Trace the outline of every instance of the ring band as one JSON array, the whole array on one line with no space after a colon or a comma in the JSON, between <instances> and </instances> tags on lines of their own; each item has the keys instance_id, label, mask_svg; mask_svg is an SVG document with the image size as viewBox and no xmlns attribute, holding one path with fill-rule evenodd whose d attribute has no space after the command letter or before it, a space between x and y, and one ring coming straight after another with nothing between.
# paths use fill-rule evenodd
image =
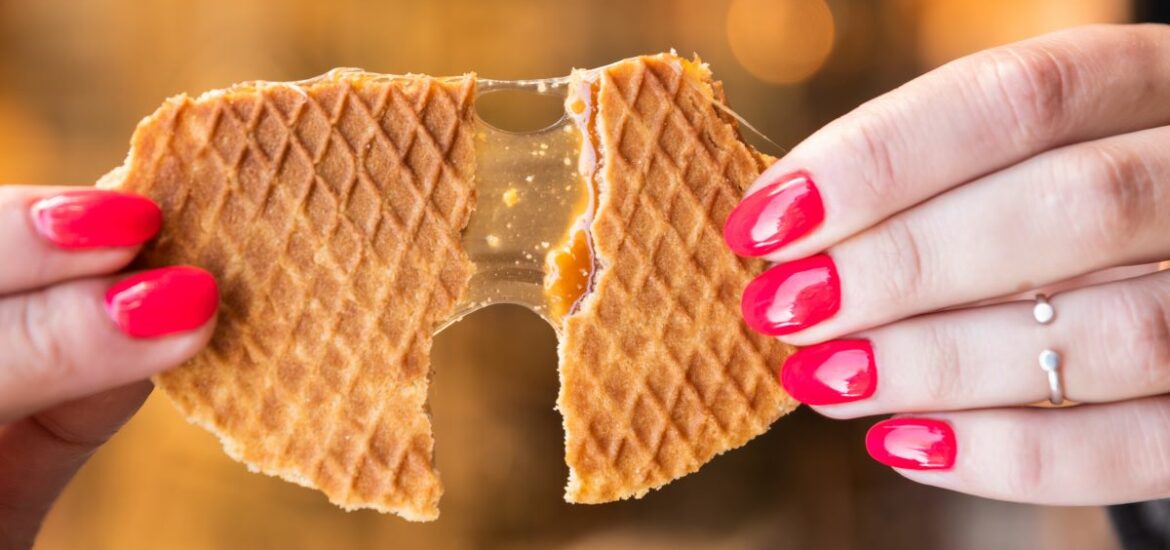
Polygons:
<instances>
[{"instance_id":1,"label":"ring band","mask_svg":"<svg viewBox=\"0 0 1170 550\"><path fill-rule=\"evenodd\" d=\"M1061 369L1062 359L1059 353L1050 349L1045 349L1040 354L1038 359L1040 367L1047 375L1049 390L1049 402L1053 405L1061 405L1064 401L1064 394L1061 376Z\"/></svg>"},{"instance_id":2,"label":"ring band","mask_svg":"<svg viewBox=\"0 0 1170 550\"><path fill-rule=\"evenodd\" d=\"M1049 389L1049 402L1053 405L1061 405L1064 401L1064 393L1061 375L1062 357L1058 352L1052 349L1044 349L1038 356L1039 367L1046 373ZM1034 320L1041 325L1046 325L1051 323L1055 317L1055 310L1045 294L1040 293L1035 296L1035 304L1032 311Z\"/></svg>"}]
</instances>

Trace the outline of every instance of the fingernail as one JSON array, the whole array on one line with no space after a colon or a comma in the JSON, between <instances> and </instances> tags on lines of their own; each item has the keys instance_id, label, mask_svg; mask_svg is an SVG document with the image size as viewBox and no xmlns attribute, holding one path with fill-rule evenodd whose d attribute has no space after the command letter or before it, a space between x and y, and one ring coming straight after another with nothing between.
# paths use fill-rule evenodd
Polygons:
<instances>
[{"instance_id":1,"label":"fingernail","mask_svg":"<svg viewBox=\"0 0 1170 550\"><path fill-rule=\"evenodd\" d=\"M814 405L830 405L856 401L870 397L876 389L876 375L872 347L868 340L836 340L800 349L786 360L780 371L781 382L785 390L798 401Z\"/></svg>"},{"instance_id":2,"label":"fingernail","mask_svg":"<svg viewBox=\"0 0 1170 550\"><path fill-rule=\"evenodd\" d=\"M123 280L110 287L105 296L105 308L110 317L124 333L136 338L147 338L188 331L199 327L211 319L216 312L218 301L218 289L214 277L203 269L187 266L178 266L157 269L137 274Z\"/></svg>"},{"instance_id":3,"label":"fingernail","mask_svg":"<svg viewBox=\"0 0 1170 550\"><path fill-rule=\"evenodd\" d=\"M66 192L39 200L31 208L33 223L39 233L57 246L66 249L131 246L140 244L148 240L158 232L161 225L161 213L159 207L146 197L104 190L88 189Z\"/></svg>"},{"instance_id":4,"label":"fingernail","mask_svg":"<svg viewBox=\"0 0 1170 550\"><path fill-rule=\"evenodd\" d=\"M806 172L801 171L785 175L743 199L732 211L724 225L724 239L734 253L744 256L763 256L806 234L821 223L824 217L824 210L821 197L811 177Z\"/></svg>"},{"instance_id":5,"label":"fingernail","mask_svg":"<svg viewBox=\"0 0 1170 550\"><path fill-rule=\"evenodd\" d=\"M951 468L954 464L957 451L956 439L953 430L947 422L924 418L895 418L879 422L871 427L866 436L866 448L871 457L881 463L891 467L918 470L939 470Z\"/></svg>"},{"instance_id":6,"label":"fingernail","mask_svg":"<svg viewBox=\"0 0 1170 550\"><path fill-rule=\"evenodd\" d=\"M840 290L836 267L828 255L823 254L774 266L761 274L747 285L742 296L741 310L747 324L756 331L770 335L785 335L803 330L832 316L838 311L840 304Z\"/></svg>"}]
</instances>

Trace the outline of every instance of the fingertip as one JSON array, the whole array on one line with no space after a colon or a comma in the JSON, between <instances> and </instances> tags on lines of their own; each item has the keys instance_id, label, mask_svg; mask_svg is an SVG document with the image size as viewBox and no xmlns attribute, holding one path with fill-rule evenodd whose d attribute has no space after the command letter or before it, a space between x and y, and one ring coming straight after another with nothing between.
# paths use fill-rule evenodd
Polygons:
<instances>
[{"instance_id":1,"label":"fingertip","mask_svg":"<svg viewBox=\"0 0 1170 550\"><path fill-rule=\"evenodd\" d=\"M4 250L8 257L20 260L0 271L0 296L44 288L57 283L116 272L130 264L144 243L155 237L161 228L162 214L157 204L145 197L95 189L39 186L2 186L0 190L0 250Z\"/></svg>"},{"instance_id":2,"label":"fingertip","mask_svg":"<svg viewBox=\"0 0 1170 550\"><path fill-rule=\"evenodd\" d=\"M743 198L728 216L723 229L723 237L728 247L738 255L748 257L763 257L805 237L824 221L824 208L821 197L811 176L804 169L776 176L766 173L757 180L757 185L762 182L763 186Z\"/></svg>"},{"instance_id":3,"label":"fingertip","mask_svg":"<svg viewBox=\"0 0 1170 550\"><path fill-rule=\"evenodd\" d=\"M213 275L205 270L191 266L173 266L141 272L121 280L109 287L104 296L105 311L123 333L133 338L153 338L195 330L209 322L215 315L218 308L219 294L218 285Z\"/></svg>"},{"instance_id":4,"label":"fingertip","mask_svg":"<svg viewBox=\"0 0 1170 550\"><path fill-rule=\"evenodd\" d=\"M102 189L73 189L39 198L28 208L36 232L55 247L66 250L82 250L139 246L156 236L162 226L162 211L154 201L144 196Z\"/></svg>"},{"instance_id":5,"label":"fingertip","mask_svg":"<svg viewBox=\"0 0 1170 550\"><path fill-rule=\"evenodd\" d=\"M949 470L954 466L957 454L957 443L954 431L949 422L937 419L918 417L895 417L875 423L867 432L865 438L866 449L871 458L885 465L897 468L917 470Z\"/></svg>"}]
</instances>

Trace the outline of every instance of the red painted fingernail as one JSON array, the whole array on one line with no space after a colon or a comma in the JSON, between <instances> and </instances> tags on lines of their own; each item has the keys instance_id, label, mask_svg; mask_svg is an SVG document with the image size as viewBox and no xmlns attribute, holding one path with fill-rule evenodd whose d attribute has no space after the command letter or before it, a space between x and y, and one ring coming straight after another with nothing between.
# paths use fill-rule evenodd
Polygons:
<instances>
[{"instance_id":1,"label":"red painted fingernail","mask_svg":"<svg viewBox=\"0 0 1170 550\"><path fill-rule=\"evenodd\" d=\"M956 439L953 430L947 422L924 418L895 418L879 422L871 427L866 436L866 448L871 457L881 463L891 467L918 470L931 470L950 469L954 464L957 451Z\"/></svg>"},{"instance_id":2,"label":"red painted fingernail","mask_svg":"<svg viewBox=\"0 0 1170 550\"><path fill-rule=\"evenodd\" d=\"M786 391L797 400L811 405L830 405L855 401L870 397L876 389L876 373L872 348L868 340L835 340L801 349L787 359L780 371L781 382Z\"/></svg>"},{"instance_id":3,"label":"red painted fingernail","mask_svg":"<svg viewBox=\"0 0 1170 550\"><path fill-rule=\"evenodd\" d=\"M123 280L110 287L105 296L105 306L108 314L121 330L132 337L147 338L188 331L197 328L210 320L216 311L218 302L218 288L213 275L201 269L187 266L178 266L157 269L137 274Z\"/></svg>"},{"instance_id":4,"label":"red painted fingernail","mask_svg":"<svg viewBox=\"0 0 1170 550\"><path fill-rule=\"evenodd\" d=\"M742 296L741 310L747 324L755 330L768 335L783 335L797 332L823 321L836 313L840 305L840 287L837 272L833 261L828 255L823 254L774 266L761 274L747 285Z\"/></svg>"},{"instance_id":5,"label":"red painted fingernail","mask_svg":"<svg viewBox=\"0 0 1170 550\"><path fill-rule=\"evenodd\" d=\"M733 209L724 226L724 239L734 253L744 256L763 256L806 234L822 222L824 218L824 210L822 200L813 180L806 172L800 171L783 176L745 198Z\"/></svg>"},{"instance_id":6,"label":"red painted fingernail","mask_svg":"<svg viewBox=\"0 0 1170 550\"><path fill-rule=\"evenodd\" d=\"M66 192L39 200L31 208L33 223L39 233L59 247L69 249L130 246L140 244L148 240L158 232L161 225L161 211L155 203L146 197L104 190L88 189Z\"/></svg>"}]
</instances>

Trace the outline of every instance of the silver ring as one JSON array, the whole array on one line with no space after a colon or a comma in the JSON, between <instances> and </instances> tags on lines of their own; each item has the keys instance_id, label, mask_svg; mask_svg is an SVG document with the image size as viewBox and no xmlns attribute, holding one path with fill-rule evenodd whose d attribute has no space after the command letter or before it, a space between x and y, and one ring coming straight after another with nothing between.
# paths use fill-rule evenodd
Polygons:
<instances>
[{"instance_id":1,"label":"silver ring","mask_svg":"<svg viewBox=\"0 0 1170 550\"><path fill-rule=\"evenodd\" d=\"M1062 357L1058 352L1052 349L1044 349L1038 356L1039 367L1046 373L1049 387L1049 402L1053 405L1061 405L1064 401L1064 393L1061 375ZM1042 325L1050 324L1055 317L1055 310L1045 294L1040 293L1036 295L1032 313L1036 322Z\"/></svg>"},{"instance_id":2,"label":"silver ring","mask_svg":"<svg viewBox=\"0 0 1170 550\"><path fill-rule=\"evenodd\" d=\"M1061 375L1062 358L1059 353L1051 349L1045 349L1039 354L1038 361L1041 369L1046 373L1049 387L1049 402L1053 405L1061 405L1064 401L1064 393Z\"/></svg>"}]
</instances>

